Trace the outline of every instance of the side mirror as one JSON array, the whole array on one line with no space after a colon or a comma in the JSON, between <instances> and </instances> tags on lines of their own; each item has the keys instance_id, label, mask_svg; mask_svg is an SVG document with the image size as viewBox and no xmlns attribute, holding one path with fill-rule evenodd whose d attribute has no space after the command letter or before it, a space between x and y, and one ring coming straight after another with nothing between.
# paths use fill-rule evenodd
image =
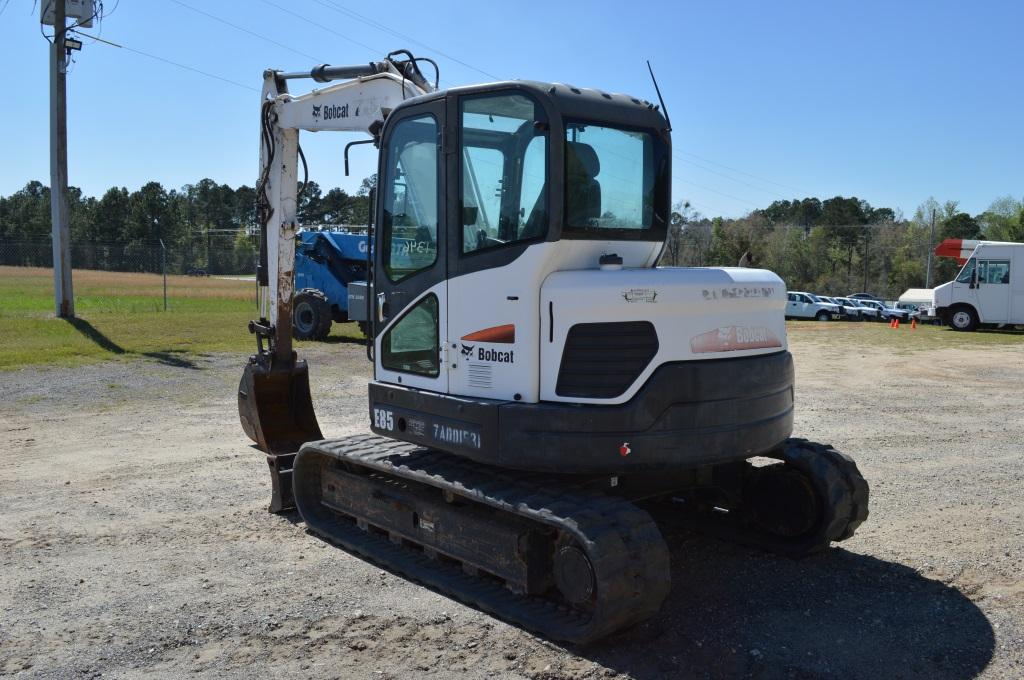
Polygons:
<instances>
[{"instance_id":1,"label":"side mirror","mask_svg":"<svg viewBox=\"0 0 1024 680\"><path fill-rule=\"evenodd\" d=\"M479 208L476 206L462 206L462 222L463 226L472 226L476 224L479 216Z\"/></svg>"},{"instance_id":2,"label":"side mirror","mask_svg":"<svg viewBox=\"0 0 1024 680\"><path fill-rule=\"evenodd\" d=\"M979 287L979 283L977 270L975 269L972 273L971 277L971 281L968 288L973 289Z\"/></svg>"}]
</instances>

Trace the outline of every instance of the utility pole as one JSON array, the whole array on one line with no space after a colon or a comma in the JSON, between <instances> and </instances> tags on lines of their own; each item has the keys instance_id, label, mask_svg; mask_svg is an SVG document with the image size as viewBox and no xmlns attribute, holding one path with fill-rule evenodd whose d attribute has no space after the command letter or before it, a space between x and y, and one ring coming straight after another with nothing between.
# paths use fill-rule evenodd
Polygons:
<instances>
[{"instance_id":1,"label":"utility pole","mask_svg":"<svg viewBox=\"0 0 1024 680\"><path fill-rule=\"evenodd\" d=\"M926 280L926 288L931 289L932 267L933 251L935 236L935 211L933 206L931 213L930 239L928 244Z\"/></svg>"},{"instance_id":2,"label":"utility pole","mask_svg":"<svg viewBox=\"0 0 1024 680\"><path fill-rule=\"evenodd\" d=\"M75 318L72 283L69 218L69 209L67 197L68 172L67 165L66 53L65 39L66 33L66 9L64 0L55 0L54 5L54 35L50 59L50 126L51 208L55 309L57 318Z\"/></svg>"},{"instance_id":3,"label":"utility pole","mask_svg":"<svg viewBox=\"0 0 1024 680\"><path fill-rule=\"evenodd\" d=\"M864 247L864 253L863 257L864 261L864 282L862 290L863 292L867 292L868 288L868 266L869 262L868 258L870 235L870 227L865 224Z\"/></svg>"}]
</instances>

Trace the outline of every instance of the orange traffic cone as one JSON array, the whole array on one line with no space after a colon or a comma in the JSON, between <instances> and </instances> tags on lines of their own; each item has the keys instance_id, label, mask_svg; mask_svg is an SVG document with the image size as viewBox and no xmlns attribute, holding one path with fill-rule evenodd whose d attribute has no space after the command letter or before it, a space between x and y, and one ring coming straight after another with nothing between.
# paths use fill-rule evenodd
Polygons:
<instances>
[{"instance_id":1,"label":"orange traffic cone","mask_svg":"<svg viewBox=\"0 0 1024 680\"><path fill-rule=\"evenodd\" d=\"M891 328L895 328L895 317L891 317L890 319L889 326Z\"/></svg>"},{"instance_id":2,"label":"orange traffic cone","mask_svg":"<svg viewBox=\"0 0 1024 680\"><path fill-rule=\"evenodd\" d=\"M915 317L911 319L911 328L912 330L916 330L917 326L917 318Z\"/></svg>"},{"instance_id":3,"label":"orange traffic cone","mask_svg":"<svg viewBox=\"0 0 1024 680\"><path fill-rule=\"evenodd\" d=\"M899 329L900 325L900 321L898 317L896 318L894 318L894 328Z\"/></svg>"}]
</instances>

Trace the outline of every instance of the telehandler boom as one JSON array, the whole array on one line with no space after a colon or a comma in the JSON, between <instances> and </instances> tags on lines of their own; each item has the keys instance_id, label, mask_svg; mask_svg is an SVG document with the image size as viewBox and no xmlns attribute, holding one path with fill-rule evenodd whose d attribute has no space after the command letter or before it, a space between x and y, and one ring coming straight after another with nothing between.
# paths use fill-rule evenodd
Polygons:
<instances>
[{"instance_id":1,"label":"telehandler boom","mask_svg":"<svg viewBox=\"0 0 1024 680\"><path fill-rule=\"evenodd\" d=\"M784 322L785 284L770 271L747 268L657 268L666 239L670 214L671 135L667 120L655 106L641 99L556 83L510 81L439 90L418 69L423 60L401 50L372 65L316 68L307 73L266 72L261 102L260 202L262 319L249 325L259 340L239 386L239 412L244 430L268 456L274 488L271 510L296 506L309 529L331 542L509 621L556 639L586 643L655 614L670 589L669 555L661 530L680 526L797 557L849 538L868 515L868 486L851 459L828 446L792 438L794 372ZM368 391L369 434L324 441L312 407L307 367L292 350L290 330L300 130L365 130L379 149L378 183L371 206L367 352L375 367ZM289 79L341 82L296 97L286 92Z\"/></svg>"}]
</instances>

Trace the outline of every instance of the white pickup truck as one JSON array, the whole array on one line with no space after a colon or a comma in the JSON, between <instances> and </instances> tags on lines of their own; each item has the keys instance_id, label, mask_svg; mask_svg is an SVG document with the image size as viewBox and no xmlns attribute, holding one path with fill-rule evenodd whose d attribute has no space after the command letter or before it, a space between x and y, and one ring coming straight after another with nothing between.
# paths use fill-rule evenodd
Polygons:
<instances>
[{"instance_id":1,"label":"white pickup truck","mask_svg":"<svg viewBox=\"0 0 1024 680\"><path fill-rule=\"evenodd\" d=\"M785 314L786 318L811 319L822 321L838 319L840 315L840 309L838 305L819 301L815 296L805 292L791 292L786 293L788 299Z\"/></svg>"}]
</instances>

